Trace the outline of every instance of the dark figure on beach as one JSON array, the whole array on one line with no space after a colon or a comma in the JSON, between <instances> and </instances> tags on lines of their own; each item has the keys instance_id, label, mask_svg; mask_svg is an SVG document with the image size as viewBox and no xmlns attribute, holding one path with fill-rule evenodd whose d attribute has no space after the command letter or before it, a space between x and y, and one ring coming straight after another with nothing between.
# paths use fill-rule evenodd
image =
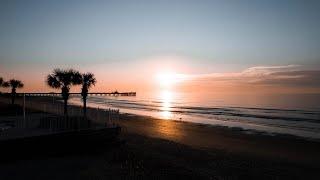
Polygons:
<instances>
[{"instance_id":1,"label":"dark figure on beach","mask_svg":"<svg viewBox=\"0 0 320 180\"><path fill-rule=\"evenodd\" d=\"M24 84L19 80L12 79L3 83L3 87L11 87L11 101L13 105L15 103L16 91L17 88L23 88Z\"/></svg>"},{"instance_id":2,"label":"dark figure on beach","mask_svg":"<svg viewBox=\"0 0 320 180\"><path fill-rule=\"evenodd\" d=\"M80 73L79 72L72 69L64 70L59 69L55 69L51 75L50 73L47 77L47 83L50 87L58 89L61 89L62 95L62 97L64 101L64 115L67 116L68 114L67 106L68 104L69 95L70 87L73 85L77 85L81 84L81 80L82 78Z\"/></svg>"},{"instance_id":3,"label":"dark figure on beach","mask_svg":"<svg viewBox=\"0 0 320 180\"><path fill-rule=\"evenodd\" d=\"M83 101L83 114L85 119L86 117L86 102L88 94L89 89L93 86L92 85L94 86L96 82L96 78L95 80L94 74L90 73L84 73L86 74L82 74L81 84L82 84L81 94Z\"/></svg>"}]
</instances>

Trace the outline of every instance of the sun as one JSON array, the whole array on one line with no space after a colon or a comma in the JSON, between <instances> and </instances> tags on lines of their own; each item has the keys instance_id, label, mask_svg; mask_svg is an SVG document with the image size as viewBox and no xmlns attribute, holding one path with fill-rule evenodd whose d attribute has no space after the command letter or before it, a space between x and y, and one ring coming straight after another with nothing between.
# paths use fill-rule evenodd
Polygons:
<instances>
[{"instance_id":1,"label":"sun","mask_svg":"<svg viewBox=\"0 0 320 180\"><path fill-rule=\"evenodd\" d=\"M161 72L163 73L158 73L156 77L157 81L161 86L166 87L170 87L179 81L179 77L178 74L171 72Z\"/></svg>"}]
</instances>

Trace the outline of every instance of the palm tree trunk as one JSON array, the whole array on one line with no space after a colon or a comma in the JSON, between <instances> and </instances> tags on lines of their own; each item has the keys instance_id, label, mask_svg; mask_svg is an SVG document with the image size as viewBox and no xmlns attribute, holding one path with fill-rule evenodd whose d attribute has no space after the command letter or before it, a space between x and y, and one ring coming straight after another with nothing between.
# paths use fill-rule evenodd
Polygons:
<instances>
[{"instance_id":1,"label":"palm tree trunk","mask_svg":"<svg viewBox=\"0 0 320 180\"><path fill-rule=\"evenodd\" d=\"M83 114L85 121L86 119L88 123L88 128L92 127L91 126L91 122L88 118L87 120L87 109L86 103L87 104L86 102L87 98L85 97L83 97Z\"/></svg>"},{"instance_id":2,"label":"palm tree trunk","mask_svg":"<svg viewBox=\"0 0 320 180\"><path fill-rule=\"evenodd\" d=\"M68 116L68 111L67 104L67 100L68 99L64 98L64 116Z\"/></svg>"},{"instance_id":3,"label":"palm tree trunk","mask_svg":"<svg viewBox=\"0 0 320 180\"><path fill-rule=\"evenodd\" d=\"M13 106L15 102L15 95L13 93L11 96L11 102Z\"/></svg>"},{"instance_id":4,"label":"palm tree trunk","mask_svg":"<svg viewBox=\"0 0 320 180\"><path fill-rule=\"evenodd\" d=\"M14 89L12 89L11 96L11 100L12 106L15 102L15 97L16 93Z\"/></svg>"},{"instance_id":5,"label":"palm tree trunk","mask_svg":"<svg viewBox=\"0 0 320 180\"><path fill-rule=\"evenodd\" d=\"M85 119L86 117L86 109L87 111L86 102L86 98L83 98L83 114Z\"/></svg>"}]
</instances>

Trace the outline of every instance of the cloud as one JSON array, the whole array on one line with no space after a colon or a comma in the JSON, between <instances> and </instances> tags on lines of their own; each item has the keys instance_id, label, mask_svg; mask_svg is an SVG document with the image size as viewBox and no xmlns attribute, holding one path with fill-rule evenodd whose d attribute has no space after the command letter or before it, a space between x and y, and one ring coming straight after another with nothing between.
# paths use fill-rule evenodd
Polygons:
<instances>
[{"instance_id":1,"label":"cloud","mask_svg":"<svg viewBox=\"0 0 320 180\"><path fill-rule=\"evenodd\" d=\"M207 74L189 75L185 75L187 80L194 82L221 83L240 84L253 84L266 85L289 86L297 86L316 87L320 87L320 70L309 70L304 67L300 65L288 65L286 66L263 66L251 67L240 72L228 73L215 73Z\"/></svg>"},{"instance_id":2,"label":"cloud","mask_svg":"<svg viewBox=\"0 0 320 180\"><path fill-rule=\"evenodd\" d=\"M263 79L260 79L260 81L258 81L258 83L278 85L298 86L305 86L320 87L320 71L312 70L308 70L310 71L296 71L280 72L276 72L271 74Z\"/></svg>"},{"instance_id":3,"label":"cloud","mask_svg":"<svg viewBox=\"0 0 320 180\"><path fill-rule=\"evenodd\" d=\"M290 72L298 70L303 66L297 65L288 65L286 66L263 66L251 67L247 69L242 72L243 75L266 75L278 72Z\"/></svg>"}]
</instances>

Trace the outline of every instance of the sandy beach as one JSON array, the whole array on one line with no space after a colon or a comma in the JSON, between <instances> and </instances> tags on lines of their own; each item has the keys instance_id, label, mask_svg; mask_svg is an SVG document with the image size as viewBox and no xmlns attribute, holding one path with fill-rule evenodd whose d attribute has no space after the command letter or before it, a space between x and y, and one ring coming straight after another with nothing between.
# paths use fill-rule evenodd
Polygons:
<instances>
[{"instance_id":1,"label":"sandy beach","mask_svg":"<svg viewBox=\"0 0 320 180\"><path fill-rule=\"evenodd\" d=\"M91 152L53 157L39 157L35 160L28 159L11 162L1 163L1 175L6 179L21 179L21 177L29 177L35 179L56 179L47 175L54 173L59 179L69 177L82 179L103 178L112 177L116 179L130 178L147 179L158 177L173 179L180 177L195 179L208 179L212 178L229 179L261 179L278 178L282 179L293 178L300 179L304 177L311 179L317 177L320 146L320 142L303 139L291 136L279 135L272 136L257 132L249 133L240 129L214 126L167 120L157 119L149 117L129 114L121 114L120 120L116 122L122 129L120 138L125 144L109 149L100 149L96 147ZM51 103L44 97L33 100L39 103ZM22 173L12 175L14 171ZM35 170L41 168L40 172Z\"/></svg>"},{"instance_id":2,"label":"sandy beach","mask_svg":"<svg viewBox=\"0 0 320 180\"><path fill-rule=\"evenodd\" d=\"M192 123L158 119L151 118L126 114L121 116L121 121L119 121L119 125L124 128L125 132L151 137L169 140L196 148L209 150L212 149L216 149L231 153L242 153L251 156L258 156L262 157L309 163L320 160L319 152L320 148L320 142L314 142L293 136L285 135L268 135L261 132L251 133L241 129Z\"/></svg>"}]
</instances>

